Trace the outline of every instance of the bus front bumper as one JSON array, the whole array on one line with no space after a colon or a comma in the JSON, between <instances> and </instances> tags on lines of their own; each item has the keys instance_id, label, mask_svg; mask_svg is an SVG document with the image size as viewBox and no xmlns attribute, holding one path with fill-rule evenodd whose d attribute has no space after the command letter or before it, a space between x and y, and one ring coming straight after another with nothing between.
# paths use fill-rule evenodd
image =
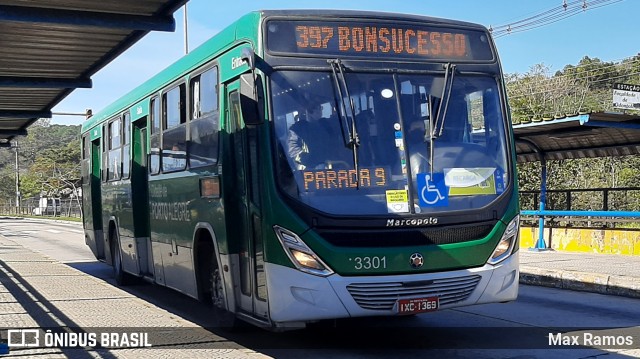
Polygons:
<instances>
[{"instance_id":1,"label":"bus front bumper","mask_svg":"<svg viewBox=\"0 0 640 359\"><path fill-rule=\"evenodd\" d=\"M386 276L369 276L345 277L335 274L324 278L304 273L295 269L265 262L269 300L270 320L275 323L298 322L309 322L321 320L353 317L398 315L397 300L438 296L440 305L438 309L444 309L477 304L513 301L518 295L519 267L518 251L497 265L486 264L482 267L443 272ZM398 288L397 292L389 291L387 287ZM379 283L385 283L385 288L380 289ZM408 295L407 286L412 294Z\"/></svg>"}]
</instances>

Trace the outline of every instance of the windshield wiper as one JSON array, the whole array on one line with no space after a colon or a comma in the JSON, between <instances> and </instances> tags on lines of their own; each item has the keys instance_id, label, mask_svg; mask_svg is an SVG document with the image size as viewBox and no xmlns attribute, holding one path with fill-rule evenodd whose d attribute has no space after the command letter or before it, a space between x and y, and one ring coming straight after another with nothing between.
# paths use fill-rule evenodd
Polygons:
<instances>
[{"instance_id":1,"label":"windshield wiper","mask_svg":"<svg viewBox=\"0 0 640 359\"><path fill-rule=\"evenodd\" d=\"M433 178L434 154L434 140L442 135L444 129L445 119L452 90L455 73L455 64L448 63L444 65L445 69L445 75L443 87L439 105L435 117L433 117L431 103L429 103L429 112L430 120L434 119L431 127L430 140L430 158L429 158L431 178ZM429 100L431 100L431 96L429 96ZM444 105L444 111L443 108L443 103Z\"/></svg>"},{"instance_id":2,"label":"windshield wiper","mask_svg":"<svg viewBox=\"0 0 640 359\"><path fill-rule=\"evenodd\" d=\"M349 92L343 69L343 65L340 59L331 59L326 61L330 64L332 70L334 82L340 99L341 111L337 114L341 125L341 130L346 147L351 149L353 156L353 161L356 178L356 188L359 189L360 177L359 179L358 152L358 147L360 146L360 142L356 126L354 105ZM347 103L349 108L349 113L351 116L351 121L349 124L349 117L347 114ZM344 128L346 128L348 139L345 137ZM342 112L345 117L343 121L342 117ZM346 96L343 96L343 89ZM346 126L342 125L346 122Z\"/></svg>"},{"instance_id":3,"label":"windshield wiper","mask_svg":"<svg viewBox=\"0 0 640 359\"><path fill-rule=\"evenodd\" d=\"M445 75L441 98L436 115L435 122L433 128L432 134L432 138L437 138L441 136L444 130L444 124L446 115L453 86L456 65L454 64L448 63L444 65L445 69ZM440 125L438 129L438 124Z\"/></svg>"}]
</instances>

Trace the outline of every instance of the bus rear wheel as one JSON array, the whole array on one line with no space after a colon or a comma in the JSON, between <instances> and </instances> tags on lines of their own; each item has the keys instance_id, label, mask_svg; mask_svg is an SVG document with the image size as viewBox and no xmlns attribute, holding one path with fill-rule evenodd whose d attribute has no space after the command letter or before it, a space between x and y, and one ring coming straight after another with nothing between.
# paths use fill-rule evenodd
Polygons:
<instances>
[{"instance_id":1,"label":"bus rear wheel","mask_svg":"<svg viewBox=\"0 0 640 359\"><path fill-rule=\"evenodd\" d=\"M215 258L212 258L211 263L209 277L209 291L213 313L213 325L217 327L229 328L233 328L237 326L237 319L234 314L227 310L227 301L225 295L224 287L222 279L222 274Z\"/></svg>"}]
</instances>

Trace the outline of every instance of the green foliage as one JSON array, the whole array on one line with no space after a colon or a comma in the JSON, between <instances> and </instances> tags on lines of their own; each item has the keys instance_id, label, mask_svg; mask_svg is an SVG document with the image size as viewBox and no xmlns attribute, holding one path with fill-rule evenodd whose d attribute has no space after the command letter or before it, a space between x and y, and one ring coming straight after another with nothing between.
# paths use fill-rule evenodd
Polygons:
<instances>
[{"instance_id":1,"label":"green foliage","mask_svg":"<svg viewBox=\"0 0 640 359\"><path fill-rule=\"evenodd\" d=\"M29 127L27 136L16 138L18 145L18 155L21 197L24 199L38 196L42 194L62 196L69 192L68 188L80 180L80 126L50 125L48 120L41 120ZM15 149L2 149L0 153L0 201L15 200Z\"/></svg>"},{"instance_id":2,"label":"green foliage","mask_svg":"<svg viewBox=\"0 0 640 359\"><path fill-rule=\"evenodd\" d=\"M547 161L547 189L552 190L589 189L609 189L633 187L637 187L640 182L640 156L624 156L613 158L596 158L554 161ZM593 192L572 192L570 200L567 193L549 193L547 197L546 209L568 210L603 210L604 200L604 191L595 191ZM609 209L636 211L640 211L640 190L610 190L607 204ZM530 163L518 164L519 178L519 184L521 191L540 191L541 166L539 162ZM538 204L531 195L522 195L521 206L524 209L538 209ZM571 203L571 208L567 208L568 199Z\"/></svg>"},{"instance_id":3,"label":"green foliage","mask_svg":"<svg viewBox=\"0 0 640 359\"><path fill-rule=\"evenodd\" d=\"M604 62L599 59L586 56L576 65L569 65L552 75L548 67L543 64L534 65L526 74L511 74L506 76L507 90L514 123L531 120L537 117L550 117L557 114L563 115L574 114L584 111L619 111L612 108L612 88L614 83L640 84L640 54L619 62ZM595 158L559 161L547 161L547 188L551 190L576 189L608 189L640 186L640 156L625 156L613 158ZM547 194L546 209L567 209L568 203L575 210L602 210L604 203L604 191L588 192L574 192L570 194L564 192ZM640 211L640 191L631 190L617 191L610 190L607 196L608 209ZM520 190L525 191L540 191L541 166L539 162L518 164ZM522 209L538 209L538 202L535 195L524 194L520 197ZM637 116L639 111L626 111Z\"/></svg>"},{"instance_id":4,"label":"green foliage","mask_svg":"<svg viewBox=\"0 0 640 359\"><path fill-rule=\"evenodd\" d=\"M552 75L549 68L543 64L533 65L526 74L511 74L506 76L507 90L513 118L515 123L542 117L547 117L571 115L586 111L612 111L612 88L614 83L640 84L640 54L617 63L611 62L604 62L599 59L586 56L576 65L567 65L561 70Z\"/></svg>"}]
</instances>

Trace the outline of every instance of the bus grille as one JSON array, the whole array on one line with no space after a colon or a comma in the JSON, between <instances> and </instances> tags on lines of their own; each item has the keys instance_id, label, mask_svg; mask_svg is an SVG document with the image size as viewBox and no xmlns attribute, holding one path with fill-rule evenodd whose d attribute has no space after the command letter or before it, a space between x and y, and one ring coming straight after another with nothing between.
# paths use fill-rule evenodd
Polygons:
<instances>
[{"instance_id":1,"label":"bus grille","mask_svg":"<svg viewBox=\"0 0 640 359\"><path fill-rule=\"evenodd\" d=\"M438 297L440 305L444 305L451 304L466 300L476 287L481 278L479 275L471 275L462 277L439 279L425 281L411 282L362 283L353 283L348 285L347 289L358 305L364 309L379 310L391 310L398 299Z\"/></svg>"}]
</instances>

